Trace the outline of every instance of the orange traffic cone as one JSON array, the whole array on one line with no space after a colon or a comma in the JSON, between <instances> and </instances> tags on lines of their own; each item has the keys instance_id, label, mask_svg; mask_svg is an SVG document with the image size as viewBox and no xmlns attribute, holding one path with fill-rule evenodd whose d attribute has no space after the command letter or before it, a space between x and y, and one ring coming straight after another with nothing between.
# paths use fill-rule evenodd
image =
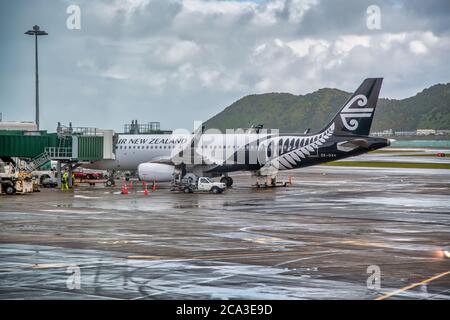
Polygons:
<instances>
[{"instance_id":1,"label":"orange traffic cone","mask_svg":"<svg viewBox=\"0 0 450 320\"><path fill-rule=\"evenodd\" d=\"M292 185L292 178L293 177L289 176L289 181L288 179L289 185Z\"/></svg>"},{"instance_id":2,"label":"orange traffic cone","mask_svg":"<svg viewBox=\"0 0 450 320\"><path fill-rule=\"evenodd\" d=\"M144 181L143 183L144 191L144 195L147 196L149 195L149 192L147 188L147 185Z\"/></svg>"},{"instance_id":3,"label":"orange traffic cone","mask_svg":"<svg viewBox=\"0 0 450 320\"><path fill-rule=\"evenodd\" d=\"M124 180L122 184L121 194L127 195L128 193L128 189L126 185L126 183Z\"/></svg>"},{"instance_id":4,"label":"orange traffic cone","mask_svg":"<svg viewBox=\"0 0 450 320\"><path fill-rule=\"evenodd\" d=\"M132 189L133 187L133 182L134 181L130 180L129 188Z\"/></svg>"},{"instance_id":5,"label":"orange traffic cone","mask_svg":"<svg viewBox=\"0 0 450 320\"><path fill-rule=\"evenodd\" d=\"M153 182L152 189L153 193L156 189L156 184L155 180Z\"/></svg>"}]
</instances>

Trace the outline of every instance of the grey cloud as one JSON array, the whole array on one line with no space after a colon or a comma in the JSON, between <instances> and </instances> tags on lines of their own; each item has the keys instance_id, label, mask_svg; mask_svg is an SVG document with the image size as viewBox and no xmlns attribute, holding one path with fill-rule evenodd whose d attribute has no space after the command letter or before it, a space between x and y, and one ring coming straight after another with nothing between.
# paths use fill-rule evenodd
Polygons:
<instances>
[{"instance_id":1,"label":"grey cloud","mask_svg":"<svg viewBox=\"0 0 450 320\"><path fill-rule=\"evenodd\" d=\"M296 94L309 92L327 86L351 91L365 76L385 76L383 95L391 97L405 97L437 82L448 82L450 68L446 62L450 46L448 1L290 0L272 0L260 3L192 0L80 1L82 13L82 30L65 29L66 8L70 1L51 1L31 2L19 0L13 4L2 2L1 23L8 28L8 33L1 33L2 47L0 70L0 109L6 119L33 119L33 68L32 41L22 33L37 22L51 34L40 42L42 124L52 130L57 121L121 129L122 123L138 117L143 121L161 121L164 127L190 127L194 119L205 120L244 95L259 92L286 91ZM382 30L372 32L366 28L366 7L378 3L382 10Z\"/></svg>"}]
</instances>

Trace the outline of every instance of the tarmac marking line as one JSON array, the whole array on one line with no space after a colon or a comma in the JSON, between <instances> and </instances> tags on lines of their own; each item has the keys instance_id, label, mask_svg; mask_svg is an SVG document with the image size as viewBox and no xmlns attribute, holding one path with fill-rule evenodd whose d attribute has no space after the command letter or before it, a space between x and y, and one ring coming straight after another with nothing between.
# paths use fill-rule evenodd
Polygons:
<instances>
[{"instance_id":1,"label":"tarmac marking line","mask_svg":"<svg viewBox=\"0 0 450 320\"><path fill-rule=\"evenodd\" d=\"M194 256L190 259L197 260L202 260L209 259L213 260L218 259L226 259L243 258L247 257L251 258L252 257L267 256L285 254L294 254L299 252L297 251L287 251L285 252L270 252L250 253L234 254L212 255L198 256Z\"/></svg>"},{"instance_id":2,"label":"tarmac marking line","mask_svg":"<svg viewBox=\"0 0 450 320\"><path fill-rule=\"evenodd\" d=\"M388 298L398 294L414 288L421 285L426 284L430 282L450 274L450 270L437 275L436 275L420 282L412 284L400 289L394 291L385 295L376 298L375 300L384 300Z\"/></svg>"},{"instance_id":3,"label":"tarmac marking line","mask_svg":"<svg viewBox=\"0 0 450 320\"><path fill-rule=\"evenodd\" d=\"M132 256L127 256L127 259L138 260L161 260L161 256L142 255L130 255Z\"/></svg>"},{"instance_id":4,"label":"tarmac marking line","mask_svg":"<svg viewBox=\"0 0 450 320\"><path fill-rule=\"evenodd\" d=\"M307 260L324 257L329 256L344 254L344 252L335 252L337 251L332 252L328 251L329 253L324 254L320 255L314 255L306 257L299 258L297 259L291 260L276 264L275 267L277 267L288 264L300 261Z\"/></svg>"}]
</instances>

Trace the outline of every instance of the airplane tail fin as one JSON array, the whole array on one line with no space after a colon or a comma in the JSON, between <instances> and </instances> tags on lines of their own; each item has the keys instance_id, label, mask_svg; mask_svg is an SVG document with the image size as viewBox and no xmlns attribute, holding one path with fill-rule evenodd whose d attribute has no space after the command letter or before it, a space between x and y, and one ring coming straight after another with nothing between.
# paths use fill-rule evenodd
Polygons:
<instances>
[{"instance_id":1,"label":"airplane tail fin","mask_svg":"<svg viewBox=\"0 0 450 320\"><path fill-rule=\"evenodd\" d=\"M326 128L331 127L334 123L334 132L338 134L347 134L349 133L357 135L369 135L370 130L382 83L383 78L367 78L363 82L341 109Z\"/></svg>"}]
</instances>

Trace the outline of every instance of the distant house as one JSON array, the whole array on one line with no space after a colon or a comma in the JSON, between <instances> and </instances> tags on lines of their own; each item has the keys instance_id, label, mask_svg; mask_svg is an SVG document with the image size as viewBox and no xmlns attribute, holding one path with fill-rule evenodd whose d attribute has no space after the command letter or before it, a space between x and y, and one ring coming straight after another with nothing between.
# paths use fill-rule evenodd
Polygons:
<instances>
[{"instance_id":1,"label":"distant house","mask_svg":"<svg viewBox=\"0 0 450 320\"><path fill-rule=\"evenodd\" d=\"M436 134L436 130L434 129L417 129L416 134L418 135L425 136L430 135L434 135Z\"/></svg>"},{"instance_id":2,"label":"distant house","mask_svg":"<svg viewBox=\"0 0 450 320\"><path fill-rule=\"evenodd\" d=\"M374 132L370 134L373 136L390 136L394 134L392 133L394 133L392 129L387 129L389 130L385 130L380 132Z\"/></svg>"},{"instance_id":3,"label":"distant house","mask_svg":"<svg viewBox=\"0 0 450 320\"><path fill-rule=\"evenodd\" d=\"M395 134L397 136L414 136L416 135L416 131L396 131Z\"/></svg>"},{"instance_id":4,"label":"distant house","mask_svg":"<svg viewBox=\"0 0 450 320\"><path fill-rule=\"evenodd\" d=\"M450 130L436 130L436 135L450 135Z\"/></svg>"}]
</instances>

